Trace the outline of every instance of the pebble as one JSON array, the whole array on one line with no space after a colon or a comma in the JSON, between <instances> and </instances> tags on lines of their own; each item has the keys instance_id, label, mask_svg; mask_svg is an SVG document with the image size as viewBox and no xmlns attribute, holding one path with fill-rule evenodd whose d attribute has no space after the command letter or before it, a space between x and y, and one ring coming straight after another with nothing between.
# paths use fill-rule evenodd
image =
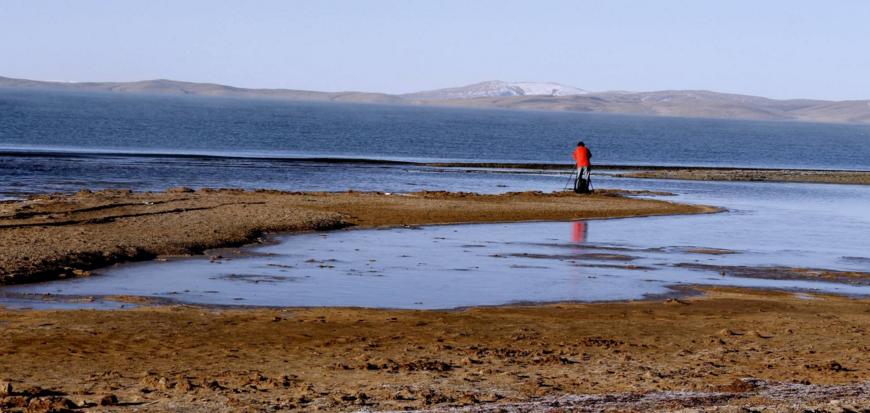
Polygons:
<instances>
[{"instance_id":1,"label":"pebble","mask_svg":"<svg viewBox=\"0 0 870 413\"><path fill-rule=\"evenodd\" d=\"M118 400L116 396L112 394L109 394L104 396L98 401L98 405L103 406L117 406L118 404Z\"/></svg>"},{"instance_id":2,"label":"pebble","mask_svg":"<svg viewBox=\"0 0 870 413\"><path fill-rule=\"evenodd\" d=\"M0 396L4 397L9 395L12 394L13 390L11 383L4 381L0 381Z\"/></svg>"}]
</instances>

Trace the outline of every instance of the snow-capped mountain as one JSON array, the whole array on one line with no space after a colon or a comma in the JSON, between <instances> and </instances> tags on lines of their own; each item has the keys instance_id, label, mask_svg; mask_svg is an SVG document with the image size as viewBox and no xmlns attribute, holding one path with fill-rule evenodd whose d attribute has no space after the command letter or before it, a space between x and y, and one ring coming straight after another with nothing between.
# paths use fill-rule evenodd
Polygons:
<instances>
[{"instance_id":1,"label":"snow-capped mountain","mask_svg":"<svg viewBox=\"0 0 870 413\"><path fill-rule=\"evenodd\" d=\"M546 96L558 96L581 95L589 93L581 89L552 82L543 83L539 82L505 82L496 80L478 83L462 87L450 88L412 93L401 95L403 98L419 100L447 100L468 99L484 97L519 96L535 95Z\"/></svg>"}]
</instances>

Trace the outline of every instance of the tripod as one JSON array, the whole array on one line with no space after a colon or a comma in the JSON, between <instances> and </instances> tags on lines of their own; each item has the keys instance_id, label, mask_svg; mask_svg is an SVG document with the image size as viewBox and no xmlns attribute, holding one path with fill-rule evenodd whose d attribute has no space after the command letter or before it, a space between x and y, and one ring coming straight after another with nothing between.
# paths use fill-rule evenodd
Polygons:
<instances>
[{"instance_id":1,"label":"tripod","mask_svg":"<svg viewBox=\"0 0 870 413\"><path fill-rule=\"evenodd\" d=\"M577 168L576 167L573 167L569 175L569 178L565 185L563 189L563 191L568 189L568 187L571 183L574 177L574 174Z\"/></svg>"}]
</instances>

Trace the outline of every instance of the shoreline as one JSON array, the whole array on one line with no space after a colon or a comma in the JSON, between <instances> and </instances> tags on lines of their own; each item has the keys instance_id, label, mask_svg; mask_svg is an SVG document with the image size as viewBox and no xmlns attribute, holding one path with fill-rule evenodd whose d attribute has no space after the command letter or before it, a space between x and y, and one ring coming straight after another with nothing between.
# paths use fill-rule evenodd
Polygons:
<instances>
[{"instance_id":1,"label":"shoreline","mask_svg":"<svg viewBox=\"0 0 870 413\"><path fill-rule=\"evenodd\" d=\"M562 170L572 168L574 163L533 162L477 161L444 161L393 159L369 157L291 156L277 157L273 156L239 155L227 155L211 153L191 153L143 152L110 150L100 151L80 151L51 148L37 149L28 149L0 148L0 157L21 157L76 158L109 157L154 158L240 161L286 162L290 163L361 164L407 166L461 168L526 169L551 170ZM607 170L640 170L667 171L690 170L729 171L784 171L807 172L870 172L866 170L842 169L773 168L730 166L668 165L640 164L594 164L592 168Z\"/></svg>"},{"instance_id":2,"label":"shoreline","mask_svg":"<svg viewBox=\"0 0 870 413\"><path fill-rule=\"evenodd\" d=\"M95 159L120 157L148 159L163 159L179 161L190 160L219 163L228 162L261 162L273 164L304 165L331 165L384 167L389 168L420 168L425 171L447 172L526 174L566 174L574 168L572 164L533 162L439 162L423 160L389 159L358 157L287 157L182 153L161 153L110 151L75 152L58 149L38 149L28 150L0 149L0 157ZM613 178L662 179L709 181L777 182L870 185L870 170L742 167L722 166L656 165L602 164L593 166L593 175L606 175ZM28 194L17 194L13 192L6 195L7 199L15 199Z\"/></svg>"},{"instance_id":3,"label":"shoreline","mask_svg":"<svg viewBox=\"0 0 870 413\"><path fill-rule=\"evenodd\" d=\"M13 308L0 302L0 310L17 311L108 311L165 307L196 307L227 311L252 309L277 311L330 309L345 310L400 311L448 312L463 312L474 309L537 308L561 305L603 305L677 301L702 298L711 290L738 290L753 294L779 293L791 295L804 299L815 299L812 297L825 297L870 301L870 294L854 294L813 291L803 288L794 287L790 288L750 286L724 286L697 282L674 284L665 286L666 292L644 294L641 298L633 298L602 300L546 300L542 301L528 300L510 301L498 304L479 304L437 308L374 307L346 305L307 305L285 306L277 305L201 303L162 296L125 295L111 294L102 295L62 294L49 294L30 292L8 294L0 297L4 299L38 300L43 302L76 303L90 303L102 301L103 307L64 308L60 307L35 308L24 304L13 304ZM778 279L765 274L765 267L755 267L753 275L742 276L747 278ZM853 283L855 275L844 275L843 278L827 278L825 282ZM122 305L112 309L107 305L112 303L131 304L135 306ZM870 277L870 273L851 273L863 278ZM48 283L56 280L42 281Z\"/></svg>"},{"instance_id":4,"label":"shoreline","mask_svg":"<svg viewBox=\"0 0 870 413\"><path fill-rule=\"evenodd\" d=\"M624 173L610 175L616 178L667 179L705 181L740 181L763 182L783 182L833 184L864 185L870 185L870 172L864 171L833 171L811 170L769 170L735 169L689 168L675 168L650 171Z\"/></svg>"},{"instance_id":5,"label":"shoreline","mask_svg":"<svg viewBox=\"0 0 870 413\"><path fill-rule=\"evenodd\" d=\"M351 191L344 193L309 193L260 190L254 191L174 188L161 193L134 193L128 190L82 191L74 195L39 195L25 201L0 204L0 242L8 246L0 261L0 284L14 284L90 275L91 270L122 262L154 259L161 255L195 255L211 249L235 247L259 242L262 234L333 230L347 228L369 228L420 225L544 221L560 221L719 212L720 208L626 197L632 191L602 190L593 195L583 196L567 192L546 194L539 192L508 193L497 195L433 191L405 194L366 193Z\"/></svg>"},{"instance_id":6,"label":"shoreline","mask_svg":"<svg viewBox=\"0 0 870 413\"><path fill-rule=\"evenodd\" d=\"M818 294L810 301L792 293L732 288L702 288L704 296L656 301L504 307L473 307L463 311L380 310L357 308L214 309L208 306L175 305L142 307L116 311L16 311L0 308L0 330L11 338L0 343L0 367L14 391L6 407L52 397L90 408L110 394L122 404L148 404L148 410L205 412L226 409L321 411L380 410L436 410L459 408L474 412L514 406L523 411L559 411L559 407L596 410L598 396L617 403L618 411L676 411L688 404L713 411L722 406L764 406L781 403L774 389L802 390L794 401L809 404L840 400L866 400L870 370L865 361L868 300ZM687 399L654 396L645 400L642 394L664 395L685 391ZM563 400L559 406L547 405L547 400Z\"/></svg>"},{"instance_id":7,"label":"shoreline","mask_svg":"<svg viewBox=\"0 0 870 413\"><path fill-rule=\"evenodd\" d=\"M42 161L47 161L54 158L86 160L90 159L103 160L118 158L140 159L149 162L155 161L178 162L195 161L218 165L230 164L244 168L247 163L260 163L278 166L337 166L367 168L385 168L400 171L415 168L423 172L446 173L513 174L544 175L566 175L575 168L569 163L474 161L450 161L442 162L423 159L388 159L361 156L353 157L332 157L229 155L216 153L128 152L122 150L90 151L65 150L61 148L28 149L0 148L0 158L49 158ZM655 165L633 164L595 164L593 168L593 175L614 178L688 180L701 181L782 182L858 185L870 185L870 170L742 167L730 166ZM35 193L14 187L4 187L0 202L22 198ZM61 185L62 191L72 191L79 189ZM144 184L136 190L156 189L151 186ZM207 186L215 183L198 184L190 182L194 186Z\"/></svg>"}]
</instances>

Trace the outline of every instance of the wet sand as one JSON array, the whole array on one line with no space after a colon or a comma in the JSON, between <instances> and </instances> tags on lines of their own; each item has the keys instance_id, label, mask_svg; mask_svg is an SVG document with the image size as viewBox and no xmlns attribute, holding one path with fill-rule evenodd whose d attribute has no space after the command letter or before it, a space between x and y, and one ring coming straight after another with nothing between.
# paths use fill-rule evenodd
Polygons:
<instances>
[{"instance_id":1,"label":"wet sand","mask_svg":"<svg viewBox=\"0 0 870 413\"><path fill-rule=\"evenodd\" d=\"M130 412L134 407L151 411L331 411L432 409L440 411L455 405L481 410L493 404L517 411L599 411L607 407L620 411L662 411L726 405L754 406L826 403L831 399L867 401L870 372L868 340L870 301L820 295L811 300L779 292L710 288L706 297L652 302L593 304L564 304L529 307L472 308L465 311L374 310L345 308L217 310L192 306L158 306L119 311L0 311L0 379L12 387L11 397L0 399L0 408L16 412L43 396L47 402L94 406L111 394Z\"/></svg>"},{"instance_id":2,"label":"wet sand","mask_svg":"<svg viewBox=\"0 0 870 413\"><path fill-rule=\"evenodd\" d=\"M4 247L0 260L0 284L20 283L89 275L91 270L120 262L152 259L162 255L187 255L200 253L207 249L236 246L256 242L262 234L338 229L352 227L378 227L467 223L591 219L716 212L716 208L645 199L634 199L620 195L625 191L603 190L588 196L565 193L544 194L540 192L509 193L501 195L485 195L426 191L401 195L381 193L298 193L261 190L255 191L206 189L197 191L176 187L163 193L133 193L129 191L108 190L99 192L81 191L75 195L41 195L27 201L0 204L0 242Z\"/></svg>"},{"instance_id":3,"label":"wet sand","mask_svg":"<svg viewBox=\"0 0 870 413\"><path fill-rule=\"evenodd\" d=\"M808 170L764 170L742 169L694 168L686 168L684 169L667 169L617 174L611 175L615 177L665 179L698 180L729 181L759 181L782 182L822 183L870 185L870 172L864 171L830 171Z\"/></svg>"},{"instance_id":4,"label":"wet sand","mask_svg":"<svg viewBox=\"0 0 870 413\"><path fill-rule=\"evenodd\" d=\"M744 266L731 266L702 264L696 263L680 263L675 265L676 267L687 268L717 272L724 276L769 279L812 280L821 280L859 285L870 285L870 272L852 271L843 271L815 268L800 268L769 266L762 267ZM709 254L727 254L730 252L699 252ZM687 250L692 253L706 250Z\"/></svg>"}]
</instances>

